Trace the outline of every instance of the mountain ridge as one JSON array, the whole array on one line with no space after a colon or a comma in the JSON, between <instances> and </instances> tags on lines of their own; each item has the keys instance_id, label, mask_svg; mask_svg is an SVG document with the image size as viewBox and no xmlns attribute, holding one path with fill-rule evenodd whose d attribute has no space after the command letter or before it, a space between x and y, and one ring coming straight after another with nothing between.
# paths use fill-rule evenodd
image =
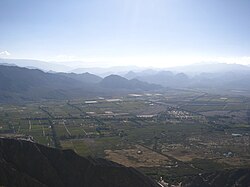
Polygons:
<instances>
[{"instance_id":1,"label":"mountain ridge","mask_svg":"<svg viewBox=\"0 0 250 187\"><path fill-rule=\"evenodd\" d=\"M115 93L127 93L132 91L133 89L138 88L139 91L154 90L158 86L143 82L134 80L130 81L117 75L107 87L105 80L109 79L108 77L103 79L95 75L87 73L83 74L76 74L54 73L44 72L40 70L36 69L29 69L21 67L13 66L8 66L0 65L0 102L9 102L28 101L44 99L63 99L80 98L84 96L100 96L111 95ZM120 83L112 87L117 81ZM123 82L119 82L122 78Z\"/></svg>"}]
</instances>

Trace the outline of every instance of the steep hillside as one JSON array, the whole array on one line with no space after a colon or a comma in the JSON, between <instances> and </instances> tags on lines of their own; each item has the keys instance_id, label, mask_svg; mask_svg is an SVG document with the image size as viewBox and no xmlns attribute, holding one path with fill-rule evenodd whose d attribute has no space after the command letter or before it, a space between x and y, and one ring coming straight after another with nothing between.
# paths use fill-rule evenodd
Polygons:
<instances>
[{"instance_id":1,"label":"steep hillside","mask_svg":"<svg viewBox=\"0 0 250 187\"><path fill-rule=\"evenodd\" d=\"M128 168L110 161L103 159L84 158L79 156L69 149L64 151L46 147L41 145L26 141L0 138L0 186L17 187L32 187L36 186L41 187L68 187L74 186L75 187L119 187L158 187L157 183L136 170L132 168Z\"/></svg>"},{"instance_id":2,"label":"steep hillside","mask_svg":"<svg viewBox=\"0 0 250 187\"><path fill-rule=\"evenodd\" d=\"M61 99L65 99L94 92L94 88L89 84L78 81L71 78L60 75L50 73L46 73L42 71L34 69L30 69L13 66L4 66L0 65L0 101L3 102L25 100L50 99L48 98Z\"/></svg>"},{"instance_id":3,"label":"steep hillside","mask_svg":"<svg viewBox=\"0 0 250 187\"><path fill-rule=\"evenodd\" d=\"M22 68L14 66L0 66L0 87L1 91L7 91L20 92L27 91L32 88L40 87L49 88L56 88L60 89L65 87L66 86L70 88L78 87L80 86L79 82L76 81L70 78L54 74L44 72L36 69L32 70L26 68Z\"/></svg>"}]
</instances>

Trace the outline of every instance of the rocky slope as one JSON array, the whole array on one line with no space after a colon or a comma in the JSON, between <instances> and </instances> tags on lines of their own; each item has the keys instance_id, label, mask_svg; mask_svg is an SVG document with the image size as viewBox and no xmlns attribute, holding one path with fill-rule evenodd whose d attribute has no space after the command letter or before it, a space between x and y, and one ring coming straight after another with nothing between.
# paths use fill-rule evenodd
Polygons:
<instances>
[{"instance_id":1,"label":"rocky slope","mask_svg":"<svg viewBox=\"0 0 250 187\"><path fill-rule=\"evenodd\" d=\"M0 186L6 186L11 187L15 186L24 187L38 186L39 187L51 186L64 187L70 186L79 187L77 186L86 187L133 187L157 187L158 184L133 168L128 168L110 161L102 159L85 158L79 156L70 150L65 150L65 151L47 147L23 140L17 140L0 138Z\"/></svg>"}]
</instances>

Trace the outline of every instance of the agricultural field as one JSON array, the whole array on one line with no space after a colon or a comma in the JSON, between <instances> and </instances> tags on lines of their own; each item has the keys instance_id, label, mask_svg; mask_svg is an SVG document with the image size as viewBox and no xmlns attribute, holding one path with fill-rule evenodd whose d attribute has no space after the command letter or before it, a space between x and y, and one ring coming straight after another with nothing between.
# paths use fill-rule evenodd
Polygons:
<instances>
[{"instance_id":1,"label":"agricultural field","mask_svg":"<svg viewBox=\"0 0 250 187\"><path fill-rule=\"evenodd\" d=\"M62 149L72 149L78 154L84 156L103 157L127 166L135 167L154 178L161 176L169 180L180 180L182 176L191 174L228 168L250 166L250 98L245 96L209 94L204 92L191 90L170 90L163 93L133 93L125 95L106 98L100 97L89 99L58 101L46 101L38 103L27 103L20 105L0 105L0 137L8 137L19 138Z\"/></svg>"}]
</instances>

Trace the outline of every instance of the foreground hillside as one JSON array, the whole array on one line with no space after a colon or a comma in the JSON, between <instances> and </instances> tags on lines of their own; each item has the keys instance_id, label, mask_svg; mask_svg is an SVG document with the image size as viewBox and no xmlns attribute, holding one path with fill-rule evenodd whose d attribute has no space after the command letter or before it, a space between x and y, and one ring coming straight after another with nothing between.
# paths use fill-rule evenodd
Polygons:
<instances>
[{"instance_id":1,"label":"foreground hillside","mask_svg":"<svg viewBox=\"0 0 250 187\"><path fill-rule=\"evenodd\" d=\"M56 149L46 147L41 145L26 141L1 138L0 141L0 186L6 186L10 187L15 186L23 187L36 186L42 187L49 186L53 187L58 186L62 187L71 186L78 187L76 186L89 187L129 187L154 187L158 186L157 183L136 170L132 168L128 168L110 161L102 159L97 159L80 157L72 151L69 150L63 151Z\"/></svg>"},{"instance_id":2,"label":"foreground hillside","mask_svg":"<svg viewBox=\"0 0 250 187\"><path fill-rule=\"evenodd\" d=\"M24 140L19 140L0 138L0 186L4 186L13 187L17 186L22 187L32 187L36 186L40 187L53 186L57 186L64 187L68 186L97 187L101 186L104 187L153 187L159 186L158 184L143 174L132 168L125 167L119 164L103 159L97 159L81 157L70 150L62 150L51 148ZM188 178L179 185L185 187L236 187L234 186L246 187L250 187L250 169L233 169L198 175ZM167 186L167 183L162 182L162 186Z\"/></svg>"}]
</instances>

